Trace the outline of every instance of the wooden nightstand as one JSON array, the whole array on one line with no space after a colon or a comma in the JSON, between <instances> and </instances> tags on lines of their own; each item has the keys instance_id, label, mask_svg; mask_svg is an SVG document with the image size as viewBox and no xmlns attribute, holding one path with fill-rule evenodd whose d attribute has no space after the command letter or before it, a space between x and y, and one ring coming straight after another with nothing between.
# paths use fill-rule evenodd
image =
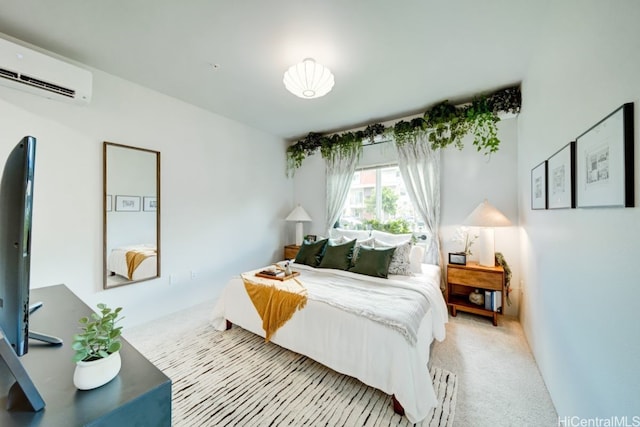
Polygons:
<instances>
[{"instance_id":1,"label":"wooden nightstand","mask_svg":"<svg viewBox=\"0 0 640 427\"><path fill-rule=\"evenodd\" d=\"M296 245L287 245L285 246L284 247L284 259L288 260L290 259L294 259L297 255L298 252L300 248L300 246Z\"/></svg>"},{"instance_id":2,"label":"wooden nightstand","mask_svg":"<svg viewBox=\"0 0 640 427\"><path fill-rule=\"evenodd\" d=\"M492 317L494 326L497 326L497 315L502 313L504 305L504 270L501 266L489 267L480 266L476 263L469 262L465 265L461 265L447 264L447 303L451 308L451 314L455 317L458 310L478 314L483 316ZM486 291L501 291L499 299L502 307L496 311L490 309L486 309L484 305L478 305L474 304L469 301L469 296L475 289L479 289L483 294Z\"/></svg>"}]
</instances>

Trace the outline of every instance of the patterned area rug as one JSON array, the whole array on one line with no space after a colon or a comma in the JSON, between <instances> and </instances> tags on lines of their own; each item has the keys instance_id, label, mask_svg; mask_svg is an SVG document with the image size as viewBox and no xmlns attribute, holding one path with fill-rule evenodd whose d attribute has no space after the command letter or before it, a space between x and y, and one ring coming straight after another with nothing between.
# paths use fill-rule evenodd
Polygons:
<instances>
[{"instance_id":1,"label":"patterned area rug","mask_svg":"<svg viewBox=\"0 0 640 427\"><path fill-rule=\"evenodd\" d=\"M265 343L263 338L235 326L230 331L220 332L207 325L194 331L192 336L175 341L175 345L143 352L160 369L173 380L173 426L225 426L229 425L260 426L274 425L317 426L410 426L409 420L393 412L390 396L355 379L338 373L306 357L270 343ZM431 368L431 374L439 404L419 426L452 426L454 417L457 389L457 376L440 368Z\"/></svg>"}]
</instances>

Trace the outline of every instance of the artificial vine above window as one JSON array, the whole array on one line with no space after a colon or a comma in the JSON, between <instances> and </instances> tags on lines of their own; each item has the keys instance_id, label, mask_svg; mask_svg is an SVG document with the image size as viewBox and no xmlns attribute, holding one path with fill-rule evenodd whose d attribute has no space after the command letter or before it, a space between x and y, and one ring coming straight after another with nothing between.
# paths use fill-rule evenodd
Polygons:
<instances>
[{"instance_id":1,"label":"artificial vine above window","mask_svg":"<svg viewBox=\"0 0 640 427\"><path fill-rule=\"evenodd\" d=\"M418 117L409 121L401 120L390 127L377 123L369 125L363 130L325 135L312 132L302 139L287 148L287 173L290 177L306 157L312 155L319 149L324 159L329 159L340 153L362 150L362 143L375 143L375 138L381 135L391 137L399 145L415 141L421 135L426 134L433 148L443 148L452 145L459 149L463 148L462 138L469 133L474 136L473 144L480 153L489 154L498 151L500 141L497 136L497 124L500 120L498 114L502 112L519 113L521 105L521 93L519 87L510 87L490 94L475 97L472 102L457 106L444 101L427 110L422 117Z\"/></svg>"}]
</instances>

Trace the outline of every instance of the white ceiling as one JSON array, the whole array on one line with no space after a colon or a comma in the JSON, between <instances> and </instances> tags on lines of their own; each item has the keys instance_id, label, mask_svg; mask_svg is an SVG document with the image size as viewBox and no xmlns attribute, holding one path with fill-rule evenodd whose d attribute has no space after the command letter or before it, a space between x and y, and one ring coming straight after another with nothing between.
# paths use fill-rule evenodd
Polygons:
<instances>
[{"instance_id":1,"label":"white ceiling","mask_svg":"<svg viewBox=\"0 0 640 427\"><path fill-rule=\"evenodd\" d=\"M349 128L417 113L442 100L463 101L475 95L519 83L523 79L545 17L548 0L267 0L0 0L0 32L235 120L288 139L301 137L311 131L322 132ZM311 57L333 70L336 85L328 95L314 100L299 99L285 90L282 80L284 70L307 57ZM213 70L212 64L220 64L219 70Z\"/></svg>"}]
</instances>

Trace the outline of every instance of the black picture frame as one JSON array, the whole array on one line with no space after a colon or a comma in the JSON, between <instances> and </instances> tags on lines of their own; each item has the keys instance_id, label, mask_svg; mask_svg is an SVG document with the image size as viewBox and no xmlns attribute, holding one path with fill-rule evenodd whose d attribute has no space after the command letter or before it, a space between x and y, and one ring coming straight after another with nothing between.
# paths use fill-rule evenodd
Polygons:
<instances>
[{"instance_id":1,"label":"black picture frame","mask_svg":"<svg viewBox=\"0 0 640 427\"><path fill-rule=\"evenodd\" d=\"M575 145L575 141L571 141L547 159L547 205L548 209L564 209L576 207L575 176Z\"/></svg>"},{"instance_id":2,"label":"black picture frame","mask_svg":"<svg viewBox=\"0 0 640 427\"><path fill-rule=\"evenodd\" d=\"M315 235L306 235L305 238L306 241L311 243L316 242L317 238L317 236Z\"/></svg>"},{"instance_id":3,"label":"black picture frame","mask_svg":"<svg viewBox=\"0 0 640 427\"><path fill-rule=\"evenodd\" d=\"M608 115L585 132L576 139L577 147L577 206L581 208L602 207L634 207L634 102L624 104Z\"/></svg>"},{"instance_id":4,"label":"black picture frame","mask_svg":"<svg viewBox=\"0 0 640 427\"><path fill-rule=\"evenodd\" d=\"M547 162L546 160L535 166L531 171L531 210L546 210L548 206L548 194L547 183L548 175Z\"/></svg>"},{"instance_id":5,"label":"black picture frame","mask_svg":"<svg viewBox=\"0 0 640 427\"><path fill-rule=\"evenodd\" d=\"M463 252L456 252L452 253L448 253L448 258L449 264L462 265L466 265L466 254Z\"/></svg>"}]
</instances>

